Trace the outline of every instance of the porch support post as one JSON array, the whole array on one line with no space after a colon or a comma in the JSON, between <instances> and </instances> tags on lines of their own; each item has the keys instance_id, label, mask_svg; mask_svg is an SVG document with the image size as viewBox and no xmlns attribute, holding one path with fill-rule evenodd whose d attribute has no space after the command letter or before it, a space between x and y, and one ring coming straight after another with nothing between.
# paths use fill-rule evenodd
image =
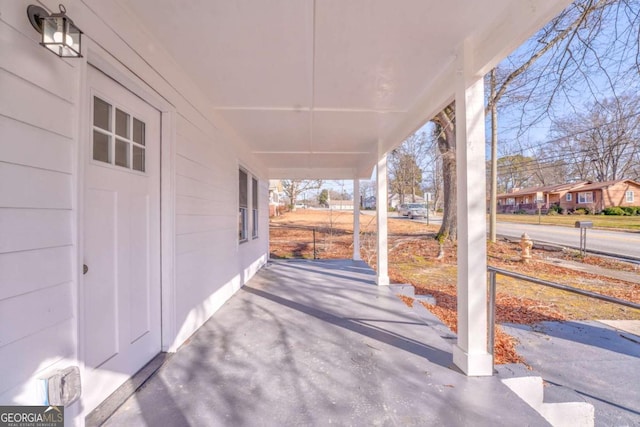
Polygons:
<instances>
[{"instance_id":1,"label":"porch support post","mask_svg":"<svg viewBox=\"0 0 640 427\"><path fill-rule=\"evenodd\" d=\"M353 197L354 201L353 212L354 216L353 223L353 260L361 260L360 251L360 186L359 179L356 177L353 184Z\"/></svg>"},{"instance_id":2,"label":"porch support post","mask_svg":"<svg viewBox=\"0 0 640 427\"><path fill-rule=\"evenodd\" d=\"M385 286L390 284L388 273L388 241L387 218L388 214L387 209L387 157L386 153L379 154L379 158L376 170L376 181L377 185L376 196L377 230L377 279L376 281L379 286Z\"/></svg>"},{"instance_id":3,"label":"porch support post","mask_svg":"<svg viewBox=\"0 0 640 427\"><path fill-rule=\"evenodd\" d=\"M465 45L459 57L455 99L456 103L456 135L458 247L457 306L458 340L453 349L453 363L469 376L489 376L493 374L492 356L487 349L487 254L485 150L484 85L483 76L474 74L471 68L471 49Z\"/></svg>"}]
</instances>

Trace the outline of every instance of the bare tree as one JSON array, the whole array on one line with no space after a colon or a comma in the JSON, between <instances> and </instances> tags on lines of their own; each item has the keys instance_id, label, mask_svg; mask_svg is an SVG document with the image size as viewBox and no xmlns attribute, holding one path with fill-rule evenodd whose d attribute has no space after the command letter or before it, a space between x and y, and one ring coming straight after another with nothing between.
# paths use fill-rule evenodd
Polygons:
<instances>
[{"instance_id":1,"label":"bare tree","mask_svg":"<svg viewBox=\"0 0 640 427\"><path fill-rule=\"evenodd\" d=\"M559 144L571 157L571 173L581 179L594 179L598 181L606 181L627 178L635 178L637 171L637 161L640 151L640 97L634 94L605 99L590 106L587 113L571 115L555 122L554 132Z\"/></svg>"},{"instance_id":2,"label":"bare tree","mask_svg":"<svg viewBox=\"0 0 640 427\"><path fill-rule=\"evenodd\" d=\"M360 195L362 199L363 206L366 206L367 199L371 197L375 197L376 193L376 182L369 180L365 181L362 181L360 185Z\"/></svg>"},{"instance_id":3,"label":"bare tree","mask_svg":"<svg viewBox=\"0 0 640 427\"><path fill-rule=\"evenodd\" d=\"M638 46L640 23L640 0L576 0L560 14L499 66L489 82L491 86L486 112L496 118L500 103L511 108L517 105L521 111L519 123L520 134L524 133L534 124L553 116L557 104L563 111L576 110L576 99L583 99L588 95L597 102L603 98L602 93L612 93L615 97L620 89L631 84L638 88L638 77L640 73L640 50ZM443 133L449 128L452 135L446 135L447 140L455 141L455 119L449 106L432 119ZM455 189L455 176L445 172L445 188ZM455 238L455 233L446 232L444 221L439 237ZM445 195L445 212L453 213L456 209L446 208L452 200ZM495 224L495 216L493 212L491 224ZM492 139L497 144L498 139L496 135ZM449 161L443 155L443 162ZM497 131L497 125L492 127Z\"/></svg>"},{"instance_id":4,"label":"bare tree","mask_svg":"<svg viewBox=\"0 0 640 427\"><path fill-rule=\"evenodd\" d=\"M533 185L534 171L532 166L536 163L533 158L524 156L520 154L515 155L505 156L498 159L497 163L500 179L497 180L497 190L503 192L507 192L514 189L527 187Z\"/></svg>"},{"instance_id":5,"label":"bare tree","mask_svg":"<svg viewBox=\"0 0 640 427\"><path fill-rule=\"evenodd\" d=\"M411 201L415 202L419 191L422 189L423 167L425 161L427 150L427 135L423 131L412 135L404 141L402 145L397 148L390 153L388 165L390 178L389 182L392 195L397 194L401 203L405 203L405 196L411 196Z\"/></svg>"},{"instance_id":6,"label":"bare tree","mask_svg":"<svg viewBox=\"0 0 640 427\"><path fill-rule=\"evenodd\" d=\"M440 251L439 258L444 256L443 250L445 241L450 240L455 241L457 238L457 217L456 213L457 207L456 161L455 107L454 102L443 110L432 120L435 125L435 133L437 144L442 160L443 194L444 209L442 223L436 237L440 244Z\"/></svg>"},{"instance_id":7,"label":"bare tree","mask_svg":"<svg viewBox=\"0 0 640 427\"><path fill-rule=\"evenodd\" d=\"M295 206L297 202L299 195L305 191L311 190L315 190L319 189L322 185L322 180L282 180L281 183L282 183L283 191L289 199L289 203L292 210L295 210Z\"/></svg>"},{"instance_id":8,"label":"bare tree","mask_svg":"<svg viewBox=\"0 0 640 427\"><path fill-rule=\"evenodd\" d=\"M438 210L442 206L443 188L442 165L441 155L436 144L430 144L430 154L431 162L427 164L424 175L426 175L424 191L432 194L431 203L432 210Z\"/></svg>"},{"instance_id":9,"label":"bare tree","mask_svg":"<svg viewBox=\"0 0 640 427\"><path fill-rule=\"evenodd\" d=\"M568 109L577 111L587 97L597 102L603 99L603 95L617 97L620 91L628 90L629 83L637 88L640 71L640 52L638 46L640 30L640 0L575 0L572 4L498 66L495 97L489 98L486 113L493 107L520 105L521 112L519 125L521 133L526 131L540 120L553 115L557 106L565 113Z\"/></svg>"}]
</instances>

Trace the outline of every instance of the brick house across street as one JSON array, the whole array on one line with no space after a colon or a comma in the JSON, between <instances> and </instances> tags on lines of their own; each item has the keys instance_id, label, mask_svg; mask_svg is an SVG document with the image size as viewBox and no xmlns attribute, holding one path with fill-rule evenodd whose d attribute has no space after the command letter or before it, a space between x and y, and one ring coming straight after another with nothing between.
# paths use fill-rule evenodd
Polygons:
<instances>
[{"instance_id":1,"label":"brick house across street","mask_svg":"<svg viewBox=\"0 0 640 427\"><path fill-rule=\"evenodd\" d=\"M640 206L640 183L627 179L602 182L583 181L572 183L567 183L541 187L531 187L497 195L498 213L511 213L522 211L529 213L537 212L538 206L536 201L540 201L541 209L545 214L554 205L559 206L563 212L569 212L578 209L587 209L591 212L598 213L610 207Z\"/></svg>"}]
</instances>

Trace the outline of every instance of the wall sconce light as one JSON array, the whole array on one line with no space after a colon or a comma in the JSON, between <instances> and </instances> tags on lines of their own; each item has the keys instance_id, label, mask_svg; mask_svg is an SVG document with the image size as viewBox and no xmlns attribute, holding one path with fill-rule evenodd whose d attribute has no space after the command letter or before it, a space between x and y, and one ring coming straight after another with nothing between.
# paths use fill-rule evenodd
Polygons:
<instances>
[{"instance_id":1,"label":"wall sconce light","mask_svg":"<svg viewBox=\"0 0 640 427\"><path fill-rule=\"evenodd\" d=\"M27 9L27 14L32 25L42 36L40 44L52 52L61 57L82 57L81 52L81 39L82 31L78 29L70 18L66 16L66 9L61 3L59 6L60 13L49 14L44 8L36 5L29 5Z\"/></svg>"}]
</instances>

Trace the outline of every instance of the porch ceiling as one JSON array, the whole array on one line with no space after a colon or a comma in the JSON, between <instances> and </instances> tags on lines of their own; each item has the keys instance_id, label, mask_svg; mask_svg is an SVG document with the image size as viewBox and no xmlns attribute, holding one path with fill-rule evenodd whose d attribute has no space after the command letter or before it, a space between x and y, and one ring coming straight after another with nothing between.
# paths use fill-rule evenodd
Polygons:
<instances>
[{"instance_id":1,"label":"porch ceiling","mask_svg":"<svg viewBox=\"0 0 640 427\"><path fill-rule=\"evenodd\" d=\"M270 178L316 177L321 178L369 178L378 156L378 142L384 152L397 145L454 97L455 58L464 40L473 48L476 72L485 72L561 10L569 1L527 0L460 0L447 2L439 0L233 0L120 0L175 59L211 102L213 110L227 122L267 167Z\"/></svg>"}]
</instances>

